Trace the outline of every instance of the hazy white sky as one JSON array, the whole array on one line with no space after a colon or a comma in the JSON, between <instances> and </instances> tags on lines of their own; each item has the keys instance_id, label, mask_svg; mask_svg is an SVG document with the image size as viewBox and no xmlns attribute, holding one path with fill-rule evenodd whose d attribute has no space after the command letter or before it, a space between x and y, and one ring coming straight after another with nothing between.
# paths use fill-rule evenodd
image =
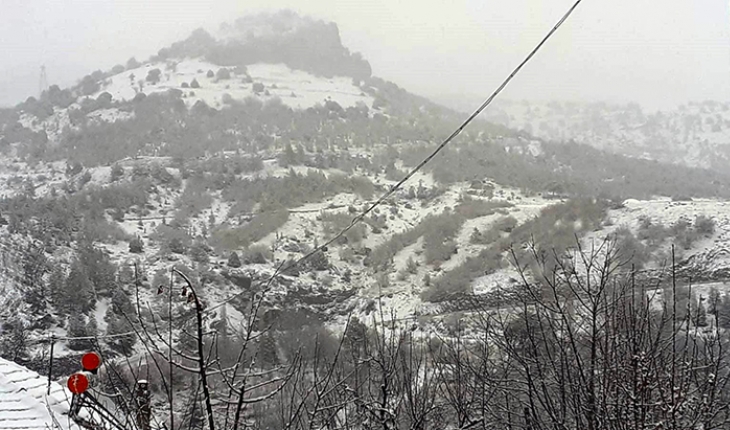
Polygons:
<instances>
[{"instance_id":1,"label":"hazy white sky","mask_svg":"<svg viewBox=\"0 0 730 430\"><path fill-rule=\"evenodd\" d=\"M0 105L13 104L37 93L40 64L46 64L49 82L67 86L96 69L106 69L133 56L141 60L185 36L198 27L215 28L221 23L249 13L285 8L338 23L344 44L368 58L376 74L424 96L464 95L474 100L487 96L575 0L267 0L0 0ZM730 1L724 0L585 0L573 17L505 92L503 97L536 99L636 101L648 107L668 107L691 100L730 100Z\"/></svg>"}]
</instances>

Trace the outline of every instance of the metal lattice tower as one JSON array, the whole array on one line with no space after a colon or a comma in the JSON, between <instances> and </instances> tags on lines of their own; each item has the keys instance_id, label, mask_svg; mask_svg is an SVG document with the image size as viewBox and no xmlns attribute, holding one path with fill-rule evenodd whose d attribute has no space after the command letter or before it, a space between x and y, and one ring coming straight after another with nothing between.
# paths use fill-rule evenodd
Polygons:
<instances>
[{"instance_id":1,"label":"metal lattice tower","mask_svg":"<svg viewBox=\"0 0 730 430\"><path fill-rule=\"evenodd\" d=\"M45 65L41 65L40 69L39 88L39 98L41 97L43 93L48 87L48 83L46 69Z\"/></svg>"}]
</instances>

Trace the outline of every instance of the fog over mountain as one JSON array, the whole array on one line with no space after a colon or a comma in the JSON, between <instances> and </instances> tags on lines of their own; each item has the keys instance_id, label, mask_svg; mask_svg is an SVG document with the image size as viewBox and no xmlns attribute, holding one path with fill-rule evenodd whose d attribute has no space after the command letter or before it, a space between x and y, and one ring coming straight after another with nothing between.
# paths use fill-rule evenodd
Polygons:
<instances>
[{"instance_id":1,"label":"fog over mountain","mask_svg":"<svg viewBox=\"0 0 730 430\"><path fill-rule=\"evenodd\" d=\"M464 96L477 99L490 91L557 20L572 1L562 0L547 2L520 0L505 2L474 0L335 1L325 0L297 3L285 0L260 1L206 0L181 2L168 0L140 1L65 1L41 0L30 2L12 0L4 2L0 30L3 59L0 63L0 104L14 104L38 92L39 67L46 64L49 82L65 86L96 69L112 67L120 58L145 57L202 26L211 30L233 17L268 9L288 8L338 23L345 45L368 58L377 74L421 95L453 99ZM585 1L574 17L504 95L514 99L637 102L648 108L669 108L687 102L730 96L730 35L727 2L670 0L659 3L644 1L620 0L609 2Z\"/></svg>"}]
</instances>

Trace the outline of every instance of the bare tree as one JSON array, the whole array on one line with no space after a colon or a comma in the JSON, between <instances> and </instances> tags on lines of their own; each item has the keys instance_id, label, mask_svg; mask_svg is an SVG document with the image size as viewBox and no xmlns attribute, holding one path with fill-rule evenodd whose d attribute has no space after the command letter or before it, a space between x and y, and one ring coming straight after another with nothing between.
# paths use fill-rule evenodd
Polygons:
<instances>
[{"instance_id":1,"label":"bare tree","mask_svg":"<svg viewBox=\"0 0 730 430\"><path fill-rule=\"evenodd\" d=\"M697 429L708 430L729 427L730 398L726 332L716 327L715 316L700 318L702 310L692 298L691 287L680 287L675 276L647 278L632 270L629 257L608 239L588 250L578 243L572 253L547 255L533 247L530 261L518 262L517 253L511 253L522 280L502 305L476 300L470 311L459 315L451 329L427 334L391 316L387 320L381 308L367 325L349 317L340 337L322 330L310 332L299 346L287 345L280 364L266 362L262 339L275 339L281 328L262 326L261 315L265 290L251 292L246 319L234 340L226 327L213 328L210 314L196 292L195 281L176 269L170 273L183 281L182 287L169 286L182 301L175 316L170 301L167 325L137 298L137 312L128 318L148 356L146 370L131 358L119 360L129 368L126 386L117 389L119 402L131 405L132 382L154 370L162 387L158 393L170 406L169 424L193 426L194 419L174 420L173 393L185 379L190 393L174 395L189 406L188 416L197 417L199 428L317 430L540 429L591 430ZM175 342L166 326L179 332Z\"/></svg>"},{"instance_id":2,"label":"bare tree","mask_svg":"<svg viewBox=\"0 0 730 430\"><path fill-rule=\"evenodd\" d=\"M288 365L265 370L257 363L254 343L266 330L257 328L257 322L266 291L252 292L247 320L238 336L237 342L227 342L226 349L236 345L238 351L230 361L230 351L221 354L217 332L210 327L210 317L193 281L180 270L172 269L170 286L158 286L158 294L163 295L167 287L170 300L167 323L157 316L150 304L141 302L139 292L141 282L137 282L135 315L124 315L146 353L136 358L122 357L109 361L105 366L102 378L115 404L128 415L134 415L136 384L138 380L153 378L157 383L157 395L164 397L169 409L167 423L157 422L155 427L178 429L185 423L175 419L175 406L173 398L186 378L199 387L186 395L176 394L191 406L187 414L194 417L198 401L202 402L206 427L212 430L217 428L235 429L244 428L243 418L247 407L270 400L280 391L293 376L300 363L296 356ZM180 314L173 315L173 297L178 297L176 305ZM178 287L172 277L176 276L184 282ZM131 428L137 428L138 424L130 423Z\"/></svg>"},{"instance_id":3,"label":"bare tree","mask_svg":"<svg viewBox=\"0 0 730 430\"><path fill-rule=\"evenodd\" d=\"M530 274L516 261L522 277L519 306L511 309L485 310L478 312L479 329L487 334L481 342L481 351L492 349L495 360L474 376L489 386L492 397L481 404L484 412L482 428L563 429L598 429L634 430L651 428L712 429L727 428L730 399L727 392L728 374L724 335L715 329L705 330L693 324L691 301L686 312L679 313L676 304L678 286L675 277L671 279L672 297L661 299L655 294L661 285L657 281L637 280L636 273L620 260L615 243L607 240L594 249L584 251L578 243L573 259L555 255L549 260L555 265L548 271ZM448 400L463 410L464 401L452 395ZM538 254L533 254L534 261L540 262Z\"/></svg>"}]
</instances>

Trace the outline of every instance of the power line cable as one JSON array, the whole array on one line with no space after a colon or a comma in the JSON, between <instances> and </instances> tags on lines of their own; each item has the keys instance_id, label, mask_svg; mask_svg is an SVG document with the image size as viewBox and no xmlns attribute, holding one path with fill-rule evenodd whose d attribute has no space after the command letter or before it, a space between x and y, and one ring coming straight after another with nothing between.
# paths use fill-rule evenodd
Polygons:
<instances>
[{"instance_id":1,"label":"power line cable","mask_svg":"<svg viewBox=\"0 0 730 430\"><path fill-rule=\"evenodd\" d=\"M48 338L44 338L28 339L27 342L28 344L49 343L60 341L83 340L110 339L128 336L137 334L133 331L128 332L94 336L55 336Z\"/></svg>"},{"instance_id":2,"label":"power line cable","mask_svg":"<svg viewBox=\"0 0 730 430\"><path fill-rule=\"evenodd\" d=\"M281 273L285 273L310 258L317 253L323 251L349 231L378 206L395 193L399 188L428 163L439 153L473 121L483 110L487 108L521 70L536 54L573 13L583 0L577 0L554 26L490 96L453 132L429 155L423 160L404 177L364 211L354 218L349 225L323 244L283 268L279 266L271 277L267 280L266 285L270 285ZM205 313L209 313L240 296L246 292L239 292L229 297L216 305L206 309Z\"/></svg>"},{"instance_id":3,"label":"power line cable","mask_svg":"<svg viewBox=\"0 0 730 430\"><path fill-rule=\"evenodd\" d=\"M268 286L281 274L290 270L316 254L323 251L349 231L378 206L395 193L398 189L437 155L475 119L482 111L488 107L522 69L537 53L567 20L573 13L583 0L577 0L554 26L490 96L456 129L429 155L364 211L352 219L351 223L328 241L286 266L280 265L266 282ZM73 337L56 337L55 340L84 340L116 338L136 334L133 332L109 335ZM223 306L246 292L244 291L232 295L203 312L207 314ZM48 340L29 340L29 342L48 342Z\"/></svg>"}]
</instances>

